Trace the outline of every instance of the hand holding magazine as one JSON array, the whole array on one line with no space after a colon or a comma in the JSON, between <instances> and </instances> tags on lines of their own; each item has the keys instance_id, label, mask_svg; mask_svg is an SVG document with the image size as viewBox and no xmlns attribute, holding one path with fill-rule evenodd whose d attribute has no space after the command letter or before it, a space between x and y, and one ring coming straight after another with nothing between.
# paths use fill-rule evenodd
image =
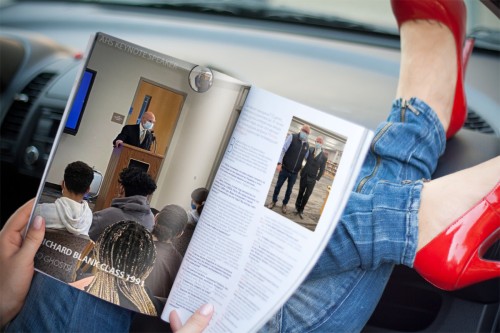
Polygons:
<instances>
[{"instance_id":1,"label":"hand holding magazine","mask_svg":"<svg viewBox=\"0 0 500 333\"><path fill-rule=\"evenodd\" d=\"M209 188L209 194L186 251L177 249L183 257L168 297L154 295L148 287L147 276L160 261L155 238L141 226L116 250L123 234L133 231L122 221L107 221L110 226L96 237L70 231L61 224L48 231L35 260L37 270L108 301L135 311L158 316L167 321L171 311L175 309L184 321L204 303L215 305L215 314L206 332L237 332L256 331L277 311L300 284L313 266L329 240L346 203L372 137L372 132L360 126L268 92L206 67L200 66L98 32L92 38L69 101L39 191L37 206L53 202L61 196L58 189L66 165L80 160L97 170L106 171L96 198L91 198L89 206L94 215L113 206L120 194L117 180L122 168L137 167L148 173L156 183L156 191L147 199L152 207L161 208L172 203L187 208L192 190L201 187ZM112 143L125 125L138 125L146 111L155 114L154 141L149 151L126 145L114 148ZM323 160L306 205L298 212L291 210L299 200L300 171L310 154ZM287 164L292 152L296 156L294 168ZM74 118L79 126L64 130ZM309 128L309 136L298 135L305 128ZM292 179L282 177L285 171L291 173ZM283 196L290 201L282 208ZM322 145L314 146L320 136ZM144 220L136 219L138 225L144 224ZM128 294L122 290L135 290Z\"/></svg>"}]
</instances>

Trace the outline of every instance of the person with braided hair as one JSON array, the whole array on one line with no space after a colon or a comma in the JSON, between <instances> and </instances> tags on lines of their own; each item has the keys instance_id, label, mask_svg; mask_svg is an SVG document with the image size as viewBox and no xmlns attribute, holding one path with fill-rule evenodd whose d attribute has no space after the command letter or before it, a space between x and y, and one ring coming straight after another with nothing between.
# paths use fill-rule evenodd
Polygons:
<instances>
[{"instance_id":1,"label":"person with braided hair","mask_svg":"<svg viewBox=\"0 0 500 333\"><path fill-rule=\"evenodd\" d=\"M43 239L45 230L45 219L37 215L29 227L27 237L22 241L23 230L28 227L29 216L35 200L31 200L12 215L0 232L0 293L0 331L5 332L75 332L79 331L92 332L130 332L130 323L133 316L137 317L137 313L131 311L101 300L66 284L34 271L33 266L34 256ZM180 333L200 333L209 323L214 313L214 306L210 304L204 304L194 313L184 325L175 310L170 313L170 327L173 332Z\"/></svg>"},{"instance_id":2,"label":"person with braided hair","mask_svg":"<svg viewBox=\"0 0 500 333\"><path fill-rule=\"evenodd\" d=\"M125 220L114 223L107 227L99 237L95 245L95 258L98 263L96 274L71 284L111 303L149 315L156 316L161 313L162 304L150 294L144 283L152 270L156 259L156 250L152 235L145 227L135 221Z\"/></svg>"},{"instance_id":3,"label":"person with braided hair","mask_svg":"<svg viewBox=\"0 0 500 333\"><path fill-rule=\"evenodd\" d=\"M165 302L169 294L183 258L172 242L182 236L187 225L188 221L188 214L184 208L175 204L169 204L162 208L155 217L155 226L153 232L153 237L157 253L156 260L153 269L145 281L145 285L151 293L162 302ZM130 332L171 332L169 324L158 317L152 317L138 313L133 316L130 328Z\"/></svg>"},{"instance_id":4,"label":"person with braided hair","mask_svg":"<svg viewBox=\"0 0 500 333\"><path fill-rule=\"evenodd\" d=\"M463 45L465 41L466 7L464 1L427 0L392 0L391 4L401 31L401 63L399 83L389 117L378 128L358 178L357 185L351 194L334 232L324 251L304 281L284 305L259 332L361 332L378 303L394 265L405 265L414 269L436 287L446 290L455 290L487 280L500 277L500 262L482 257L485 251L498 239L500 222L500 156L472 167L429 181L446 146L446 140L454 136L464 123L467 112L463 74L468 55L464 58ZM38 313L50 307L51 313L49 331L58 331L52 327L60 323L51 317L58 314L53 308L66 300L62 297L45 308L39 304L51 294L45 289L36 288L36 277L26 300L26 316L22 310L15 321L38 329L45 318ZM105 322L122 314L116 309L107 309ZM86 299L84 309L106 305ZM13 326L10 332L31 331L25 327ZM80 331L90 332L94 327L78 327ZM83 311L81 317L88 318L88 313ZM471 51L473 47L469 44L466 50ZM44 225L40 220L37 228Z\"/></svg>"}]
</instances>

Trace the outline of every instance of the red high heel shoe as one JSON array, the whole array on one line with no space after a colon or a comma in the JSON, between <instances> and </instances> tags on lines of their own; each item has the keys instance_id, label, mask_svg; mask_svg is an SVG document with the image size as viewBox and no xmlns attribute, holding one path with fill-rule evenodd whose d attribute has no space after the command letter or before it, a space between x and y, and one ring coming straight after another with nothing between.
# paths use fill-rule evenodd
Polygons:
<instances>
[{"instance_id":1,"label":"red high heel shoe","mask_svg":"<svg viewBox=\"0 0 500 333\"><path fill-rule=\"evenodd\" d=\"M418 273L436 287L446 290L456 290L472 284L500 276L500 262L481 258L487 250L496 240L500 239L500 181L492 191L475 206L465 213L429 243L417 252L414 263L414 267Z\"/></svg>"},{"instance_id":2,"label":"red high heel shoe","mask_svg":"<svg viewBox=\"0 0 500 333\"><path fill-rule=\"evenodd\" d=\"M456 46L457 62L457 78L453 108L449 126L446 133L447 139L452 137L463 125L467 116L467 107L464 86L464 75L469 56L472 52L474 40L468 38L464 46L466 19L466 9L465 5L462 1L452 0L391 0L391 6L399 27L406 21L420 19L436 20L447 26L453 34Z\"/></svg>"}]
</instances>

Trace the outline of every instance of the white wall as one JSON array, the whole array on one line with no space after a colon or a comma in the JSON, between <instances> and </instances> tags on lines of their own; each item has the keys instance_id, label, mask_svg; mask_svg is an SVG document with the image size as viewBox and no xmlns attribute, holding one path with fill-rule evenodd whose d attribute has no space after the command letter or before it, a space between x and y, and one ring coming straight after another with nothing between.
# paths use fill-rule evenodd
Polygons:
<instances>
[{"instance_id":1,"label":"white wall","mask_svg":"<svg viewBox=\"0 0 500 333\"><path fill-rule=\"evenodd\" d=\"M63 133L47 178L48 182L58 184L62 181L65 166L69 163L78 160L84 161L104 174L112 152L112 141L124 126L110 121L114 112L127 115L140 79L142 77L187 94L171 144L165 157L157 183L158 187L151 201L151 206L161 209L164 205L174 203L187 207L190 203L190 194L193 189L206 185L228 121L241 87L241 83L223 74L215 72L213 85L209 91L201 94L192 91L188 84L189 71L195 65L173 59L169 66L135 56L114 47L97 42L87 65L97 73L77 136Z\"/></svg>"}]
</instances>

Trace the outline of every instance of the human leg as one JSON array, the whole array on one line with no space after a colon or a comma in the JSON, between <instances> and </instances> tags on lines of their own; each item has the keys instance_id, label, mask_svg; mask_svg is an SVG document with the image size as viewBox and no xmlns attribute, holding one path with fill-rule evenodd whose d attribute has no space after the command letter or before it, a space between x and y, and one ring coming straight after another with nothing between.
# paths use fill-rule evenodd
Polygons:
<instances>
[{"instance_id":1,"label":"human leg","mask_svg":"<svg viewBox=\"0 0 500 333\"><path fill-rule=\"evenodd\" d=\"M419 233L417 251L421 249L449 225L450 221L454 221L460 217L468 208L472 207L488 193L500 179L500 156L473 167L442 177L433 180L432 182L426 183L422 192L422 201L419 212ZM446 198L446 204L443 204L442 198ZM464 207L458 210L457 207Z\"/></svg>"},{"instance_id":2,"label":"human leg","mask_svg":"<svg viewBox=\"0 0 500 333\"><path fill-rule=\"evenodd\" d=\"M455 290L482 281L494 278L500 278L500 261L483 258L487 251L496 241L500 240L500 156L477 166L439 179L426 188L422 196L423 200L420 209L421 220L419 224L423 233L419 239L419 249L414 260L414 268L418 273L436 287L446 290ZM438 209L432 214L436 206L431 198L444 198L452 198L444 205L443 209ZM478 201L474 202L478 195L482 196L481 191L484 187L491 190ZM457 219L452 218L453 223L449 224L450 216L455 216L457 213L461 215ZM434 224L432 215L437 215ZM458 186L458 192L454 191L458 184L463 186ZM443 223L447 224L442 232ZM425 220L429 217L433 220Z\"/></svg>"},{"instance_id":3,"label":"human leg","mask_svg":"<svg viewBox=\"0 0 500 333\"><path fill-rule=\"evenodd\" d=\"M464 85L465 68L468 58L472 51L474 40L470 39L465 40L466 26L466 7L464 1L447 0L415 1L411 0L390 0L401 34L401 48L402 52L400 73L397 96L404 98L415 96L425 100L430 106L434 108L445 129L447 138L452 137L463 125L466 118L467 108ZM432 39L438 43L431 45L420 36L427 36L425 32L434 34ZM442 26L444 30L438 31L428 26L429 23ZM436 54L435 58L421 57L422 54ZM425 85L429 77L433 79L433 84ZM451 47L455 49L454 55L450 53ZM454 70L450 72L450 66L454 66ZM434 37L440 35L439 40ZM422 22L425 26L419 26ZM449 90L451 84L453 89Z\"/></svg>"},{"instance_id":4,"label":"human leg","mask_svg":"<svg viewBox=\"0 0 500 333\"><path fill-rule=\"evenodd\" d=\"M449 290L465 286L476 280L500 276L500 263L487 262L480 258L482 251L500 237L500 213L496 207L498 203L497 190L485 197L500 180L500 156L477 166L425 184L422 193L422 200L419 212L419 234L415 266L416 270L438 287ZM404 98L411 95L423 98L433 107L445 130L447 138L453 136L463 124L466 114L466 101L463 84L464 66L472 49L473 41L469 39L464 44L465 34L465 4L460 1L404 1L392 0L392 4L401 33L402 47L402 62L397 95ZM433 36L440 36L435 47L419 35L432 32ZM436 57L429 59L422 57L418 50L436 53ZM450 248L461 247L460 255L454 253ZM433 77L432 84L424 84L429 77ZM437 24L443 29L436 29L431 26ZM461 238L460 245L453 238ZM451 49L455 49L455 56L451 54ZM441 74L432 76L433 72Z\"/></svg>"},{"instance_id":5,"label":"human leg","mask_svg":"<svg viewBox=\"0 0 500 333\"><path fill-rule=\"evenodd\" d=\"M454 54L454 40L452 35L445 29L436 29L434 25L440 25L436 22L431 22L416 20L404 22L401 28L401 51L402 49L400 78L396 94L396 98L409 99L414 96L417 96L431 106L436 113L443 127L447 129L450 121L453 99L454 87L456 80L456 59L453 57L433 57L431 62L427 57L421 57L421 50L430 54L441 51L447 54ZM422 34L439 34L439 38L434 38L432 44L417 37ZM436 86L427 83L431 73L440 73L441 75L435 75ZM435 89L438 85L444 89Z\"/></svg>"},{"instance_id":6,"label":"human leg","mask_svg":"<svg viewBox=\"0 0 500 333\"><path fill-rule=\"evenodd\" d=\"M402 59L398 95L401 106L399 114L392 112L387 123L378 130L370 153L365 161L358 185L352 195L336 230L324 253L302 285L273 320L273 328L278 327L280 331L288 331L292 327L298 331L306 331L311 327L307 317L294 310L295 304L307 301L308 286L318 291L340 276L360 270L382 273L371 276L363 291L351 290L361 299L362 295L378 293L372 288L385 283L391 271L392 264L399 263L412 266L417 246L418 214L423 184L418 178L429 178L445 145L445 135L448 131L456 94L458 61L453 36L445 26L425 21L416 26L411 24L402 29ZM332 304L327 304L321 299L309 305L315 315L315 330L344 331L347 324L338 322L334 325L336 317L341 318L344 313L335 312L336 308L347 300L347 294ZM390 145L406 143L398 134L414 133L411 125L408 125L407 118L422 115L422 110L414 106L422 101L412 98L405 102L410 96L422 96L435 110L430 109L428 116L435 119L422 128L426 130L422 137L434 136L434 141L418 142L423 139L416 132L409 142L413 144L414 152L410 146L394 148ZM358 322L365 323L378 300L364 304L372 310L360 312L356 307L343 309L356 316ZM357 286L342 278L335 283L339 289L344 285ZM371 206L378 207L379 213L361 209ZM430 64L430 70L418 67L425 64ZM402 155L406 150L409 154L410 161ZM404 32L417 32L419 27L425 27L417 34ZM396 232L390 232L394 226L398 226ZM420 48L408 48L413 45L420 45ZM441 75L446 72L442 80L436 77ZM389 195L382 189L391 189ZM421 76L413 75L420 70ZM429 1L425 3L437 3L440 1ZM434 49L438 45L439 53ZM455 63L448 61L455 58ZM369 173L363 172L372 169Z\"/></svg>"},{"instance_id":7,"label":"human leg","mask_svg":"<svg viewBox=\"0 0 500 333\"><path fill-rule=\"evenodd\" d=\"M387 121L379 125L357 182L332 237L311 274L327 276L357 268L375 269L383 263L404 264L411 266L417 246L418 212L423 184L422 179L429 179L436 168L439 156L444 152L445 140L445 133L436 115L429 106L417 99L412 99L408 102L400 100L395 101ZM417 112L406 111L410 105Z\"/></svg>"},{"instance_id":8,"label":"human leg","mask_svg":"<svg viewBox=\"0 0 500 333\"><path fill-rule=\"evenodd\" d=\"M273 194L272 201L274 203L276 203L278 200L279 193L282 187L288 176L286 171L287 170L283 169L279 172L278 177Z\"/></svg>"},{"instance_id":9,"label":"human leg","mask_svg":"<svg viewBox=\"0 0 500 333\"><path fill-rule=\"evenodd\" d=\"M307 278L282 308L263 328L261 332L358 332L364 327L375 308L392 271L394 263L400 263L411 267L417 246L418 215L424 199L423 188L435 181L400 184L393 184L381 181L375 186L371 195L353 193L350 202L355 202L359 206L345 212L326 249ZM446 189L453 188L457 182L464 186L468 184L468 177L476 173L487 173L486 178L497 182L497 188L500 176L497 169L500 165L500 156L478 166L443 177L436 185L444 185L431 190L433 196ZM496 214L496 229L500 228L500 196L497 189ZM387 217L388 203L391 207L391 216ZM496 276L500 276L500 269L497 262L496 271ZM373 242L369 240L374 236L381 239ZM369 214L372 207L376 207L373 214ZM399 243L393 238L399 234ZM392 200L385 200L383 196L389 196ZM443 267L435 261L433 266ZM461 240L460 246L464 246L465 240ZM406 219L405 223L394 223ZM394 200L399 200L399 205L395 204ZM405 240L405 233L410 237ZM463 207L461 201L458 207ZM358 251L361 255L355 256ZM406 242L405 246L400 245Z\"/></svg>"},{"instance_id":10,"label":"human leg","mask_svg":"<svg viewBox=\"0 0 500 333\"><path fill-rule=\"evenodd\" d=\"M295 204L295 209L296 207L297 212L301 212L302 202L306 188L307 184L306 177L301 177L299 183L299 189L297 197Z\"/></svg>"},{"instance_id":11,"label":"human leg","mask_svg":"<svg viewBox=\"0 0 500 333\"><path fill-rule=\"evenodd\" d=\"M436 166L438 157L444 152L445 133L437 117L430 107L415 98L407 103L401 100L395 101L387 121L381 124L377 130L373 144L360 173L357 183L331 239L314 267L299 288L264 328L262 332L272 332L278 327L280 332L331 331L355 331L361 329L367 321L376 305L390 276L394 264L412 264L417 244L418 210L423 182L417 180L430 177ZM406 111L409 105L418 112Z\"/></svg>"},{"instance_id":12,"label":"human leg","mask_svg":"<svg viewBox=\"0 0 500 333\"><path fill-rule=\"evenodd\" d=\"M288 180L287 187L283 201L283 205L287 205L290 199L291 194L298 175L297 174L297 173L288 172Z\"/></svg>"},{"instance_id":13,"label":"human leg","mask_svg":"<svg viewBox=\"0 0 500 333\"><path fill-rule=\"evenodd\" d=\"M316 181L311 182L313 183L306 183L305 193L304 194L301 204L301 211L304 211L305 207L307 204L308 200L310 197L313 191L316 184Z\"/></svg>"},{"instance_id":14,"label":"human leg","mask_svg":"<svg viewBox=\"0 0 500 333\"><path fill-rule=\"evenodd\" d=\"M128 332L133 312L102 300L56 280L39 273L35 273L30 290L22 310L17 316L6 328L5 332Z\"/></svg>"},{"instance_id":15,"label":"human leg","mask_svg":"<svg viewBox=\"0 0 500 333\"><path fill-rule=\"evenodd\" d=\"M316 332L359 332L365 325L382 294L393 268L393 264L383 264L375 270L364 270L360 268L333 275L328 279L308 279L308 283L303 283L297 290L294 295L265 325L259 332L289 332L293 333Z\"/></svg>"}]
</instances>

